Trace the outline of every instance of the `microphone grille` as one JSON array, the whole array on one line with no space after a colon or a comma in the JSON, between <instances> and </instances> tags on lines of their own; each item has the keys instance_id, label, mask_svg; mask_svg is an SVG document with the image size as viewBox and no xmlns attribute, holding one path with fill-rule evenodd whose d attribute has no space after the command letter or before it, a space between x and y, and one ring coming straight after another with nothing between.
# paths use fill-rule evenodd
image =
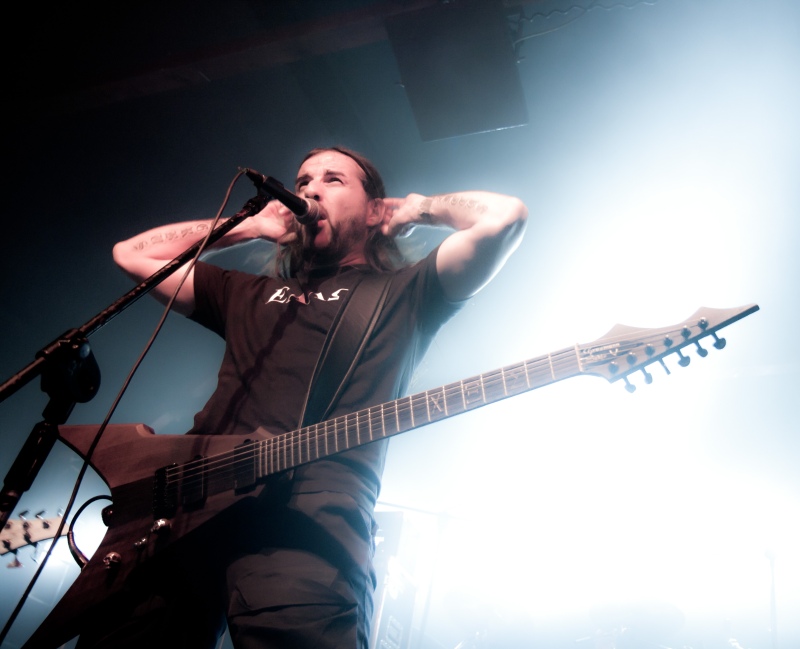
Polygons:
<instances>
[{"instance_id":1,"label":"microphone grille","mask_svg":"<svg viewBox=\"0 0 800 649\"><path fill-rule=\"evenodd\" d=\"M312 224L317 222L322 214L323 210L317 201L312 199L304 199L307 207L304 214L296 216L297 221L304 225Z\"/></svg>"}]
</instances>

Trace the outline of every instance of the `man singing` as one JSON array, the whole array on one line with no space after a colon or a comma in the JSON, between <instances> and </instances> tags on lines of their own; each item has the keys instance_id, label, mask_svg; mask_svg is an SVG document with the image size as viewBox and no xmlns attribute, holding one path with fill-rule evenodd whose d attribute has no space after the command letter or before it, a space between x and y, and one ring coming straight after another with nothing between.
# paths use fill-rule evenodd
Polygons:
<instances>
[{"instance_id":1,"label":"man singing","mask_svg":"<svg viewBox=\"0 0 800 649\"><path fill-rule=\"evenodd\" d=\"M290 211L274 200L216 242L216 249L260 238L277 246L281 271L272 276L248 274L198 262L179 291L173 309L224 337L226 346L216 389L193 423L192 434L247 434L262 428L277 434L401 397L439 327L492 278L521 241L528 212L520 199L482 191L465 191L446 195L387 198L379 173L366 158L343 147L315 149L302 160L294 191L320 208L317 221L300 225ZM236 649L368 649L375 575L372 568L374 518L387 443L377 440L276 475L246 515L209 526L208 531L184 542L168 561L137 576L106 615L82 633L79 647L213 648L227 622ZM114 246L114 260L137 282L146 278L206 235L211 222L196 221L158 227ZM443 226L453 230L434 251L418 263L402 265L394 237L417 225ZM326 351L340 344L340 335L356 337L358 352L326 376L336 376L332 403L319 403L317 390ZM346 311L363 307L366 286L376 286L379 297L355 326ZM166 303L184 273L179 269L157 287L153 295ZM331 334L339 326L360 330Z\"/></svg>"}]
</instances>

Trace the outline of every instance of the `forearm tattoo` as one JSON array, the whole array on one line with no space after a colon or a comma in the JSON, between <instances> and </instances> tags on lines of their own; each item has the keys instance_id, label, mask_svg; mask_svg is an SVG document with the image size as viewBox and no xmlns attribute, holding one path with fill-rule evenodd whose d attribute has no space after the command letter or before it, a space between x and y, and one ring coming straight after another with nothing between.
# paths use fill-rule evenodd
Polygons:
<instances>
[{"instance_id":1,"label":"forearm tattoo","mask_svg":"<svg viewBox=\"0 0 800 649\"><path fill-rule=\"evenodd\" d=\"M146 237L138 241L134 245L134 249L140 251L159 244L166 243L182 239L196 235L205 236L210 226L208 223L190 223L176 229L166 229L153 233Z\"/></svg>"},{"instance_id":2,"label":"forearm tattoo","mask_svg":"<svg viewBox=\"0 0 800 649\"><path fill-rule=\"evenodd\" d=\"M462 195L456 194L449 194L435 197L434 198L437 202L445 206L459 207L479 213L485 213L489 209L487 205L475 199L468 198ZM430 203L428 203L428 207L430 207Z\"/></svg>"}]
</instances>

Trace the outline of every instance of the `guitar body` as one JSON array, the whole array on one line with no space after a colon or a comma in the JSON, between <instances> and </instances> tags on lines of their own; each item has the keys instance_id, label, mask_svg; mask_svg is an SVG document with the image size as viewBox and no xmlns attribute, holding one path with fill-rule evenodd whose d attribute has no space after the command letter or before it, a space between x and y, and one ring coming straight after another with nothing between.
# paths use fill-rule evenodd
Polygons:
<instances>
[{"instance_id":1,"label":"guitar body","mask_svg":"<svg viewBox=\"0 0 800 649\"><path fill-rule=\"evenodd\" d=\"M182 539L240 501L256 497L262 487L256 486L241 494L234 489L207 495L200 504L177 508L159 529L153 530L155 521L163 519L155 513L153 493L155 472L160 468L174 464L181 465L199 456L206 457L225 453L237 446L259 436L156 435L145 424L109 425L91 459L91 465L110 487L112 503L104 512L104 521L109 528L100 545L68 591L24 646L28 649L54 649L80 633L91 621L102 606L110 602L135 570L175 545ZM62 440L84 458L87 454L98 428L94 426L64 426L59 429Z\"/></svg>"}]
</instances>

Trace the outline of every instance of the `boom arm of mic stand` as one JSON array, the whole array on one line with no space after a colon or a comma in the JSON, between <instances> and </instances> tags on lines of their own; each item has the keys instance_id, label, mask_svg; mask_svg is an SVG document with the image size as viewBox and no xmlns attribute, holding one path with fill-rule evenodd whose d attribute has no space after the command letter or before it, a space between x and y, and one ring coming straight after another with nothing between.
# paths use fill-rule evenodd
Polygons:
<instances>
[{"instance_id":1,"label":"boom arm of mic stand","mask_svg":"<svg viewBox=\"0 0 800 649\"><path fill-rule=\"evenodd\" d=\"M0 496L0 527L6 522L11 511L23 493L29 489L56 439L58 426L66 421L76 402L86 402L94 396L99 385L99 370L88 346L87 337L159 284L196 255L204 241L199 241L80 327L69 330L38 352L35 360L0 386L0 403L39 375L43 375L43 388L51 398L43 413L46 419L35 426L7 475ZM247 218L259 212L271 198L257 195L248 201L240 212L220 223L207 238L208 245L215 242ZM76 355L94 365L87 370L65 371L61 366L73 367ZM62 379L74 381L74 385L57 385ZM47 373L51 367L57 368Z\"/></svg>"}]
</instances>

